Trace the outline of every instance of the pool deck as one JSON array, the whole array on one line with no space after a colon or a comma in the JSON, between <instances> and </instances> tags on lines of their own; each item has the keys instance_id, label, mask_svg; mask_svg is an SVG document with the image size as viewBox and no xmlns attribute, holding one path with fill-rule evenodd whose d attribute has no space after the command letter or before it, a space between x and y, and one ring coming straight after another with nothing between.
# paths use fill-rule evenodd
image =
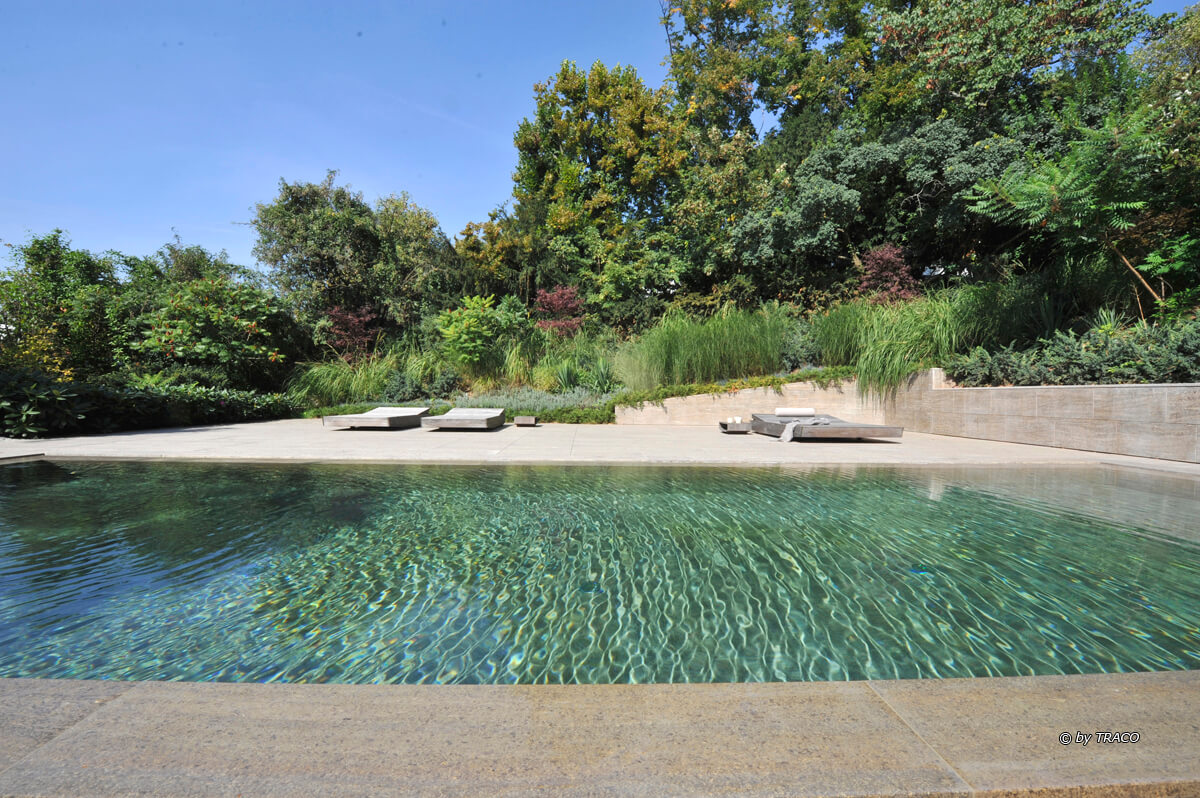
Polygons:
<instances>
[{"instance_id":1,"label":"pool deck","mask_svg":"<svg viewBox=\"0 0 1200 798\"><path fill-rule=\"evenodd\" d=\"M1200 464L1010 443L905 432L903 438L856 441L808 441L785 443L760 434L725 435L714 426L592 425L545 424L534 427L505 426L493 431L454 431L419 428L387 430L335 430L323 428L317 419L144 431L108 435L24 441L0 438L0 458L34 454L70 459L150 459L324 462L553 464L806 465L1110 464L1169 471L1200 477Z\"/></svg>"},{"instance_id":2,"label":"pool deck","mask_svg":"<svg viewBox=\"0 0 1200 798\"><path fill-rule=\"evenodd\" d=\"M59 796L713 795L766 796L1200 796L1200 670L1162 673L817 683L548 686L379 686L140 683L0 678L0 795ZM402 463L787 465L1019 465L1086 464L1124 466L1200 478L1199 464L909 433L901 441L779 443L763 436L722 436L714 428L558 425L461 433L426 430L331 431L315 420L289 421L32 441L0 440L0 460L40 454L59 459L151 459ZM1075 741L1098 732L1137 733L1137 742Z\"/></svg>"}]
</instances>

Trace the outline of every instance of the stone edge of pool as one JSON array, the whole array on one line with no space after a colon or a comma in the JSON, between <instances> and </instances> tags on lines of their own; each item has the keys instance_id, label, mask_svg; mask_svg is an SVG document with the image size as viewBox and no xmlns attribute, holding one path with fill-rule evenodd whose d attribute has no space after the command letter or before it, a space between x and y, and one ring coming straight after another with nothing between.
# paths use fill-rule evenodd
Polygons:
<instances>
[{"instance_id":1,"label":"stone edge of pool","mask_svg":"<svg viewBox=\"0 0 1200 798\"><path fill-rule=\"evenodd\" d=\"M284 685L0 679L0 795L426 795L647 795L1189 796L1200 795L1200 670L1148 673L929 680L745 684L468 686Z\"/></svg>"}]
</instances>

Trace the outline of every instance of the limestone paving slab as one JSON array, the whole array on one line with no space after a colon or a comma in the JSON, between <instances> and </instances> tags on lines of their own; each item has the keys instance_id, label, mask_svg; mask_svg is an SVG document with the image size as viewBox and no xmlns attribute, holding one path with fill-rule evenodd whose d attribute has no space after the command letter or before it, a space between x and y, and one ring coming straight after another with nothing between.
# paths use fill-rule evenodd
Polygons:
<instances>
[{"instance_id":1,"label":"limestone paving slab","mask_svg":"<svg viewBox=\"0 0 1200 798\"><path fill-rule=\"evenodd\" d=\"M1200 795L1200 671L965 679L873 681L870 686L975 789L1000 794L1022 790L1080 789L1090 786L1123 786L1120 795L1159 795L1150 785L1173 783L1178 795ZM1138 733L1137 742L1112 743L1095 737L1096 732ZM1059 740L1062 734L1071 734L1069 745ZM1086 744L1076 735L1094 735Z\"/></svg>"},{"instance_id":2,"label":"limestone paving slab","mask_svg":"<svg viewBox=\"0 0 1200 798\"><path fill-rule=\"evenodd\" d=\"M0 679L0 772L74 724L96 711L101 705L125 692L132 685L116 682L28 679Z\"/></svg>"},{"instance_id":3,"label":"limestone paving slab","mask_svg":"<svg viewBox=\"0 0 1200 798\"><path fill-rule=\"evenodd\" d=\"M0 775L0 792L7 795L358 796L397 795L856 795L967 795L967 785L862 682L857 683L558 686L358 686L141 683Z\"/></svg>"}]
</instances>

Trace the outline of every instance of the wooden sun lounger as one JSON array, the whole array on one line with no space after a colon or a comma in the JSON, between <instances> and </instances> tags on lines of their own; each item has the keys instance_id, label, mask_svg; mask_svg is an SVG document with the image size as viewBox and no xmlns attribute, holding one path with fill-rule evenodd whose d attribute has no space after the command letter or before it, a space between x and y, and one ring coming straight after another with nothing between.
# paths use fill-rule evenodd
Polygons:
<instances>
[{"instance_id":1,"label":"wooden sun lounger","mask_svg":"<svg viewBox=\"0 0 1200 798\"><path fill-rule=\"evenodd\" d=\"M415 427L419 425L422 417L427 416L429 407L380 407L358 414L327 416L322 417L322 425L335 429L368 428L385 428L389 429Z\"/></svg>"},{"instance_id":2,"label":"wooden sun lounger","mask_svg":"<svg viewBox=\"0 0 1200 798\"><path fill-rule=\"evenodd\" d=\"M502 408L454 408L443 415L423 418L421 422L423 427L439 429L462 430L488 430L500 427L504 422L506 411Z\"/></svg>"},{"instance_id":3,"label":"wooden sun lounger","mask_svg":"<svg viewBox=\"0 0 1200 798\"><path fill-rule=\"evenodd\" d=\"M789 424L796 424L792 429L793 439L827 439L850 438L854 439L869 438L902 437L903 427L899 426L866 424L845 421L829 415L820 414L796 417L770 414L753 414L750 427L754 432L779 438L783 436Z\"/></svg>"}]
</instances>

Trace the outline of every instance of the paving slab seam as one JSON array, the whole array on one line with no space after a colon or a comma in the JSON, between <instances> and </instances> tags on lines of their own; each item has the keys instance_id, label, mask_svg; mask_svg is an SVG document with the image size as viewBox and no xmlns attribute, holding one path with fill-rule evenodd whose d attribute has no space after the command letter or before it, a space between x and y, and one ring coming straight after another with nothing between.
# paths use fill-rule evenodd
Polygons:
<instances>
[{"instance_id":1,"label":"paving slab seam","mask_svg":"<svg viewBox=\"0 0 1200 798\"><path fill-rule=\"evenodd\" d=\"M891 713L923 744L929 749L946 768L968 786L971 796L978 793L977 788L956 768L928 741L924 737L874 686L871 680L867 680L865 684L870 691L879 698Z\"/></svg>"},{"instance_id":2,"label":"paving slab seam","mask_svg":"<svg viewBox=\"0 0 1200 798\"><path fill-rule=\"evenodd\" d=\"M1195 465L1182 461L1166 461L1153 458L1134 458L1135 462L1128 463L1106 460L1098 461L1098 465L1111 468L1126 468L1163 473L1190 476L1195 476L1194 470L1187 466ZM1136 462L1141 459L1146 462Z\"/></svg>"},{"instance_id":3,"label":"paving slab seam","mask_svg":"<svg viewBox=\"0 0 1200 798\"><path fill-rule=\"evenodd\" d=\"M91 705L87 711L77 718L58 729L50 736L43 740L20 756L0 768L0 779L11 770L37 754L41 750L57 741L65 734L94 715L103 710L105 706L116 701L137 688L137 683L130 682L120 693L111 697L92 699ZM9 798L14 793L5 793L1 798Z\"/></svg>"}]
</instances>

